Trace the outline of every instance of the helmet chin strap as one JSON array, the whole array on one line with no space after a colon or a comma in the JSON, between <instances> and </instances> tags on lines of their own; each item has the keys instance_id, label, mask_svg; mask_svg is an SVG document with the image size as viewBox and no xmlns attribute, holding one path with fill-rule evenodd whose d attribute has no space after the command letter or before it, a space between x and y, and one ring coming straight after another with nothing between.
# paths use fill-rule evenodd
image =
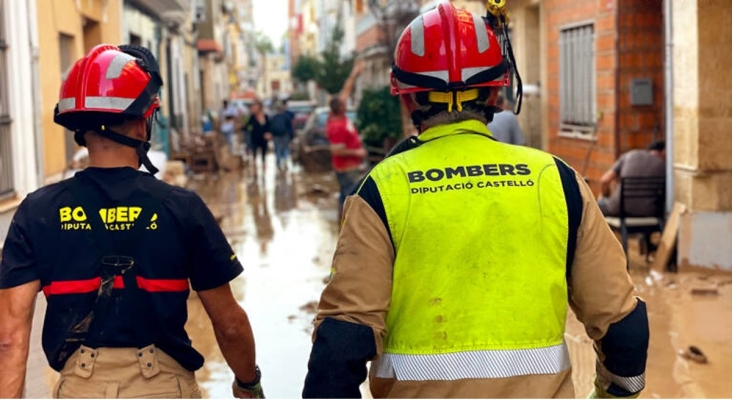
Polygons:
<instances>
[{"instance_id":1,"label":"helmet chin strap","mask_svg":"<svg viewBox=\"0 0 732 400\"><path fill-rule=\"evenodd\" d=\"M150 143L147 141L142 141L135 139L129 137L109 129L105 126L101 126L100 128L93 130L98 134L108 139L125 146L130 147L135 149L138 159L138 167L144 165L145 167L151 175L156 175L159 171L151 162L147 154L150 148Z\"/></svg>"}]
</instances>

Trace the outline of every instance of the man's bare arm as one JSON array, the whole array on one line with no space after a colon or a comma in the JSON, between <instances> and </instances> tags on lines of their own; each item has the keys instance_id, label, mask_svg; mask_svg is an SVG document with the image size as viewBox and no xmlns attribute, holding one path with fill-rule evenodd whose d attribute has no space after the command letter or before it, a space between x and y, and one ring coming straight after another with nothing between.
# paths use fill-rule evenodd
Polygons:
<instances>
[{"instance_id":1,"label":"man's bare arm","mask_svg":"<svg viewBox=\"0 0 732 400\"><path fill-rule=\"evenodd\" d=\"M40 287L40 281L36 280L17 287L6 289L0 289L0 398L20 398L23 392L29 351L30 334L31 330L36 297Z\"/></svg>"},{"instance_id":2,"label":"man's bare arm","mask_svg":"<svg viewBox=\"0 0 732 400\"><path fill-rule=\"evenodd\" d=\"M362 147L355 149L350 149L346 148L344 144L337 144L335 145L331 145L331 151L332 155L342 157L359 157L364 158L367 154L366 150Z\"/></svg>"},{"instance_id":3,"label":"man's bare arm","mask_svg":"<svg viewBox=\"0 0 732 400\"><path fill-rule=\"evenodd\" d=\"M612 185L618 178L617 174L613 168L604 173L600 180L602 194L608 197L612 189Z\"/></svg>"},{"instance_id":4,"label":"man's bare arm","mask_svg":"<svg viewBox=\"0 0 732 400\"><path fill-rule=\"evenodd\" d=\"M351 96L353 92L355 86L355 82L358 76L361 72L365 65L363 60L356 61L352 70L349 76L344 84L343 88L339 94L340 99L345 105Z\"/></svg>"},{"instance_id":5,"label":"man's bare arm","mask_svg":"<svg viewBox=\"0 0 732 400\"><path fill-rule=\"evenodd\" d=\"M227 363L239 380L243 382L252 382L255 378L255 371L256 359L254 337L247 314L235 300L228 283L216 288L198 292L199 297L212 323L217 341Z\"/></svg>"}]
</instances>

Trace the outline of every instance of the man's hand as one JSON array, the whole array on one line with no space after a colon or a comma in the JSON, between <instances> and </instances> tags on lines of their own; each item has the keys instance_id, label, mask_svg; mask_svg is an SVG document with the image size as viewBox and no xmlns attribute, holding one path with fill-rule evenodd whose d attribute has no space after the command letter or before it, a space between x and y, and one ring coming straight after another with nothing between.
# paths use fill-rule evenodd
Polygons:
<instances>
[{"instance_id":1,"label":"man's hand","mask_svg":"<svg viewBox=\"0 0 732 400\"><path fill-rule=\"evenodd\" d=\"M233 395L235 398L252 399L265 399L265 398L261 382L258 382L254 385L246 387L239 385L235 378L233 385Z\"/></svg>"},{"instance_id":2,"label":"man's hand","mask_svg":"<svg viewBox=\"0 0 732 400\"><path fill-rule=\"evenodd\" d=\"M19 286L7 289L0 289L0 398L21 398L24 388L31 329L36 297L40 287L40 281L36 280Z\"/></svg>"},{"instance_id":3,"label":"man's hand","mask_svg":"<svg viewBox=\"0 0 732 400\"><path fill-rule=\"evenodd\" d=\"M368 155L368 153L365 148L362 147L354 151L354 156L363 159L367 157Z\"/></svg>"}]
</instances>

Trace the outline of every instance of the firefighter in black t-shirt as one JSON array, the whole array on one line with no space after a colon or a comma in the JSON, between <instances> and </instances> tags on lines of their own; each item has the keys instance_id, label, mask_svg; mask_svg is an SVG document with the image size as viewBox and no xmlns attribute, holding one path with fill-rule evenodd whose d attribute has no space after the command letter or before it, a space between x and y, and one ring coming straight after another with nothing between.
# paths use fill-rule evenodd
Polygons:
<instances>
[{"instance_id":1,"label":"firefighter in black t-shirt","mask_svg":"<svg viewBox=\"0 0 732 400\"><path fill-rule=\"evenodd\" d=\"M202 366L204 359L193 347L185 329L189 286L196 291L211 320L220 349L235 375L234 396L244 398L263 398L253 336L247 315L232 296L229 282L244 270L212 215L197 194L164 183L137 169L143 164L153 175L156 170L147 157L151 128L159 103L157 94L162 84L157 63L149 51L141 47L100 45L74 65L63 85L54 121L75 132L76 141L89 149L90 168L65 181L43 188L29 195L17 210L7 236L0 265L0 398L22 396L36 292L42 290L48 303L43 330L42 346L52 368L61 373L53 397L92 398L169 397L201 397L193 372Z\"/></svg>"}]
</instances>

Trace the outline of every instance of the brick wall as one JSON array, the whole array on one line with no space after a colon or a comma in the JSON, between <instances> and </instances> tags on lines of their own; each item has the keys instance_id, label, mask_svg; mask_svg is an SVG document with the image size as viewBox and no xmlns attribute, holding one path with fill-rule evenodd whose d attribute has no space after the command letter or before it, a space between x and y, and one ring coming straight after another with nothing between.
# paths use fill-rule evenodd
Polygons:
<instances>
[{"instance_id":1,"label":"brick wall","mask_svg":"<svg viewBox=\"0 0 732 400\"><path fill-rule=\"evenodd\" d=\"M356 51L359 52L363 51L373 46L378 45L382 36L382 31L378 24L374 24L374 25L356 37Z\"/></svg>"},{"instance_id":2,"label":"brick wall","mask_svg":"<svg viewBox=\"0 0 732 400\"><path fill-rule=\"evenodd\" d=\"M662 6L662 1L616 0L546 0L546 5L547 83L548 150L562 158L589 179L592 189L599 192L599 179L621 153L633 148L645 147L653 138L654 128L658 138L664 137L663 74L664 44ZM598 124L597 141L594 145L587 139L560 137L559 59L559 31L565 25L594 21L595 49L596 110L603 115ZM630 80L634 78L649 78L653 81L654 104L650 106L630 106Z\"/></svg>"},{"instance_id":3,"label":"brick wall","mask_svg":"<svg viewBox=\"0 0 732 400\"><path fill-rule=\"evenodd\" d=\"M621 4L618 27L619 33L619 95L618 112L620 116L619 131L619 153L635 148L645 148L655 138L663 139L665 135L664 120L664 38L662 1L620 0ZM630 83L632 78L651 78L653 85L653 105L645 106L630 106Z\"/></svg>"},{"instance_id":4,"label":"brick wall","mask_svg":"<svg viewBox=\"0 0 732 400\"><path fill-rule=\"evenodd\" d=\"M599 190L598 181L603 172L612 164L615 158L615 67L616 60L615 41L616 34L615 25L615 14L617 5L615 0L547 0L544 4L546 8L546 28L545 35L547 46L547 105L546 116L549 125L548 140L548 150L565 160L580 173L589 178L593 189ZM598 125L597 142L593 145L588 139L561 137L559 133L560 127L560 101L559 92L560 88L559 43L560 31L563 26L590 21L594 23L595 40L596 82L596 108L603 116ZM583 171L587 155L591 155L587 168Z\"/></svg>"}]
</instances>

